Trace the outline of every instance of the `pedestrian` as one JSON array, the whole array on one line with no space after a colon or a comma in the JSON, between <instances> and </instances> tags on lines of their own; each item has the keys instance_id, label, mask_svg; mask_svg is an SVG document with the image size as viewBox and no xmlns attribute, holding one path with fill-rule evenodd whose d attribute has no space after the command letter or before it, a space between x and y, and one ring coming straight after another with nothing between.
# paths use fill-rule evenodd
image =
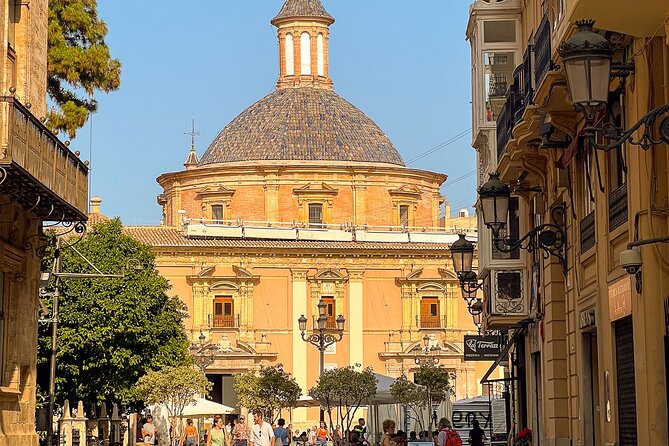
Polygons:
<instances>
[{"instance_id":1,"label":"pedestrian","mask_svg":"<svg viewBox=\"0 0 669 446\"><path fill-rule=\"evenodd\" d=\"M396 446L396 443L394 439L395 433L395 421L388 419L382 423L383 430L383 434L380 441L380 446Z\"/></svg>"},{"instance_id":2,"label":"pedestrian","mask_svg":"<svg viewBox=\"0 0 669 446\"><path fill-rule=\"evenodd\" d=\"M362 444L368 444L366 436L366 426L365 419L363 418L359 418L358 423L355 427L354 425L353 432L354 432L358 434L358 441Z\"/></svg>"},{"instance_id":3,"label":"pedestrian","mask_svg":"<svg viewBox=\"0 0 669 446\"><path fill-rule=\"evenodd\" d=\"M225 446L225 436L224 425L223 420L220 415L215 415L213 422L213 426L210 430L206 442L206 446Z\"/></svg>"},{"instance_id":4,"label":"pedestrian","mask_svg":"<svg viewBox=\"0 0 669 446\"><path fill-rule=\"evenodd\" d=\"M285 419L281 418L277 421L278 426L274 430L275 442L275 446L288 446L288 438L289 438L287 429L285 427Z\"/></svg>"},{"instance_id":5,"label":"pedestrian","mask_svg":"<svg viewBox=\"0 0 669 446\"><path fill-rule=\"evenodd\" d=\"M410 442L414 442L418 441L417 434L415 431L411 431L409 434L409 438L408 441Z\"/></svg>"},{"instance_id":6,"label":"pedestrian","mask_svg":"<svg viewBox=\"0 0 669 446\"><path fill-rule=\"evenodd\" d=\"M145 445L155 445L156 433L156 428L153 422L153 417L149 414L146 419L146 423L142 426L142 436Z\"/></svg>"},{"instance_id":7,"label":"pedestrian","mask_svg":"<svg viewBox=\"0 0 669 446\"><path fill-rule=\"evenodd\" d=\"M246 423L244 414L236 420L235 425L233 429L232 437L233 441L233 446L248 446L249 429Z\"/></svg>"},{"instance_id":8,"label":"pedestrian","mask_svg":"<svg viewBox=\"0 0 669 446\"><path fill-rule=\"evenodd\" d=\"M314 446L316 445L317 431L317 426L313 426L312 428L308 429L307 434L308 432L308 441L310 445Z\"/></svg>"},{"instance_id":9,"label":"pedestrian","mask_svg":"<svg viewBox=\"0 0 669 446\"><path fill-rule=\"evenodd\" d=\"M462 441L458 433L454 430L452 428L451 422L445 418L441 418L438 424L439 432L437 438L437 446L462 446Z\"/></svg>"},{"instance_id":10,"label":"pedestrian","mask_svg":"<svg viewBox=\"0 0 669 446\"><path fill-rule=\"evenodd\" d=\"M317 431L316 441L318 446L326 446L328 440L332 440L327 428L327 425L325 421L321 420L320 425Z\"/></svg>"},{"instance_id":11,"label":"pedestrian","mask_svg":"<svg viewBox=\"0 0 669 446\"><path fill-rule=\"evenodd\" d=\"M257 409L253 411L254 424L251 429L251 433L250 440L251 446L274 446L275 436L270 424L263 420L261 411Z\"/></svg>"},{"instance_id":12,"label":"pedestrian","mask_svg":"<svg viewBox=\"0 0 669 446\"><path fill-rule=\"evenodd\" d=\"M474 428L470 430L469 435L469 442L471 446L484 446L484 440L487 440L484 430L480 428L480 424L478 420L473 420L472 424Z\"/></svg>"},{"instance_id":13,"label":"pedestrian","mask_svg":"<svg viewBox=\"0 0 669 446\"><path fill-rule=\"evenodd\" d=\"M185 429L183 434L182 443L186 446L197 446L198 442L198 433L197 429L194 425L194 421L190 418L186 420L187 425Z\"/></svg>"},{"instance_id":14,"label":"pedestrian","mask_svg":"<svg viewBox=\"0 0 669 446\"><path fill-rule=\"evenodd\" d=\"M336 425L336 426L332 434L332 438L334 445L334 446L338 446L341 444L342 440L342 433L340 425Z\"/></svg>"},{"instance_id":15,"label":"pedestrian","mask_svg":"<svg viewBox=\"0 0 669 446\"><path fill-rule=\"evenodd\" d=\"M293 438L293 429L292 424L289 424L286 429L287 431L287 443L289 446L292 442Z\"/></svg>"}]
</instances>

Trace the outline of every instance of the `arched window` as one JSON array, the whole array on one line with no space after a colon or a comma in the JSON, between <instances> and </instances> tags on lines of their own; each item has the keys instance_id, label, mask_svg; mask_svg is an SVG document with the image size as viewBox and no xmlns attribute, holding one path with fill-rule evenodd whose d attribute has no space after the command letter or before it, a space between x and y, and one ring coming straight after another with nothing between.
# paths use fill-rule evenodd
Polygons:
<instances>
[{"instance_id":1,"label":"arched window","mask_svg":"<svg viewBox=\"0 0 669 446\"><path fill-rule=\"evenodd\" d=\"M318 34L317 39L317 60L318 76L325 76L324 59L324 39L323 34Z\"/></svg>"},{"instance_id":2,"label":"arched window","mask_svg":"<svg viewBox=\"0 0 669 446\"><path fill-rule=\"evenodd\" d=\"M301 57L301 75L311 75L311 46L310 37L309 33L305 32L301 34L301 44L300 42L301 49L300 53Z\"/></svg>"},{"instance_id":3,"label":"arched window","mask_svg":"<svg viewBox=\"0 0 669 446\"><path fill-rule=\"evenodd\" d=\"M285 42L285 65L286 63L285 71L286 75L290 76L294 75L294 40L293 35L289 33L286 35Z\"/></svg>"}]
</instances>

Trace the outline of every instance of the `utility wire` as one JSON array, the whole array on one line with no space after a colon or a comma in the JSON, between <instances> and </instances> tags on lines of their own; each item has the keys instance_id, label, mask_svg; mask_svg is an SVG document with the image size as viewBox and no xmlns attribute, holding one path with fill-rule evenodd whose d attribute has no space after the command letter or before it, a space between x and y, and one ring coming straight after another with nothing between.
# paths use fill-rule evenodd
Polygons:
<instances>
[{"instance_id":1,"label":"utility wire","mask_svg":"<svg viewBox=\"0 0 669 446\"><path fill-rule=\"evenodd\" d=\"M409 160L406 164L410 165L448 146L458 140L464 137L470 133L472 129L470 128L453 137L430 149Z\"/></svg>"}]
</instances>

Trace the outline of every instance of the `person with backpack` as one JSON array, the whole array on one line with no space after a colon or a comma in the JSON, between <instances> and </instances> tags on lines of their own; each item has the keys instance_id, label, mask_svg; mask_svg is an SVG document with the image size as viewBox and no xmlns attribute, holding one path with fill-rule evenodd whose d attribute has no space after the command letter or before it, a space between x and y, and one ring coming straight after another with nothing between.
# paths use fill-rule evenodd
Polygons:
<instances>
[{"instance_id":1,"label":"person with backpack","mask_svg":"<svg viewBox=\"0 0 669 446\"><path fill-rule=\"evenodd\" d=\"M437 446L463 446L462 441L458 433L454 430L452 428L451 422L445 418L441 418L438 424L439 432L437 438Z\"/></svg>"},{"instance_id":2,"label":"person with backpack","mask_svg":"<svg viewBox=\"0 0 669 446\"><path fill-rule=\"evenodd\" d=\"M287 446L289 442L288 441L288 431L284 427L285 423L285 419L281 418L277 421L278 426L274 429L275 441L274 446Z\"/></svg>"}]
</instances>

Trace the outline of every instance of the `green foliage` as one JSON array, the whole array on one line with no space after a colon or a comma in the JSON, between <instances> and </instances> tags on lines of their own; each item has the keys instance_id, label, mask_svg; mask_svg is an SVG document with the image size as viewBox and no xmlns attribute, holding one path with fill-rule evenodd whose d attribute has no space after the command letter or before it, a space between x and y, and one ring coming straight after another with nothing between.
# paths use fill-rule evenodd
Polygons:
<instances>
[{"instance_id":1,"label":"green foliage","mask_svg":"<svg viewBox=\"0 0 669 446\"><path fill-rule=\"evenodd\" d=\"M335 425L332 421L332 409L337 408L337 416L345 431L349 430L358 409L362 403L376 394L377 386L377 380L372 369L368 367L362 371L357 371L350 365L349 367L324 371L318 380L317 385L309 390L309 395L320 401L322 406L326 409L330 418L330 426Z\"/></svg>"},{"instance_id":2,"label":"green foliage","mask_svg":"<svg viewBox=\"0 0 669 446\"><path fill-rule=\"evenodd\" d=\"M428 407L428 399L425 387L418 385L411 381L410 382L404 374L391 385L390 390L391 393L398 403L403 405L409 409L413 413L412 417L418 422L420 430L424 430L425 422L425 414Z\"/></svg>"},{"instance_id":3,"label":"green foliage","mask_svg":"<svg viewBox=\"0 0 669 446\"><path fill-rule=\"evenodd\" d=\"M169 284L154 268L155 257L149 247L122 233L121 222L117 219L97 225L73 248L66 246L77 242L77 236L64 241L60 251L61 271L71 273L93 273L97 272L77 252L84 256L103 273L119 274L131 259L135 259L131 265L141 265L141 270L127 269L124 278L62 279L59 286L60 293L56 393L56 402L62 404L63 400L94 402L110 401L128 405L140 402L133 385L147 372L164 367L190 364L188 343L182 322L187 315L185 306L178 298L168 296ZM41 389L47 389L51 339L51 325L39 325L38 380ZM51 243L42 269L50 271L56 252ZM47 308L53 307L50 298L44 298Z\"/></svg>"},{"instance_id":4,"label":"green foliage","mask_svg":"<svg viewBox=\"0 0 669 446\"><path fill-rule=\"evenodd\" d=\"M439 404L449 398L451 390L449 382L449 375L446 369L441 365L422 364L414 374L414 380L416 384L424 389L424 398L426 407L431 410L432 407ZM429 431L432 431L432 417L429 417Z\"/></svg>"},{"instance_id":5,"label":"green foliage","mask_svg":"<svg viewBox=\"0 0 669 446\"><path fill-rule=\"evenodd\" d=\"M234 388L240 405L249 409L258 409L264 412L268 420L272 418L275 413L277 417L283 408L294 406L302 391L300 387L292 376L283 370L283 366L279 364L274 366L262 366L258 372L251 370L235 376Z\"/></svg>"},{"instance_id":6,"label":"green foliage","mask_svg":"<svg viewBox=\"0 0 669 446\"><path fill-rule=\"evenodd\" d=\"M158 370L150 372L139 379L136 385L136 393L145 403L150 405L157 404L165 406L172 421L172 425L179 429L183 424L176 422L182 415L186 406L194 402L196 396L208 394L211 389L212 384L201 371L189 366L183 366L175 367L169 366ZM176 433L180 436L180 431Z\"/></svg>"},{"instance_id":7,"label":"green foliage","mask_svg":"<svg viewBox=\"0 0 669 446\"><path fill-rule=\"evenodd\" d=\"M110 92L118 89L121 81L121 62L112 58L105 40L108 31L105 23L97 15L97 0L49 0L48 52L48 74L47 91L55 106L49 111L47 124L51 130L63 130L73 139L77 130L83 126L91 112L97 111L97 104L93 96L96 91ZM81 92L85 93L85 97L80 96Z\"/></svg>"}]
</instances>

